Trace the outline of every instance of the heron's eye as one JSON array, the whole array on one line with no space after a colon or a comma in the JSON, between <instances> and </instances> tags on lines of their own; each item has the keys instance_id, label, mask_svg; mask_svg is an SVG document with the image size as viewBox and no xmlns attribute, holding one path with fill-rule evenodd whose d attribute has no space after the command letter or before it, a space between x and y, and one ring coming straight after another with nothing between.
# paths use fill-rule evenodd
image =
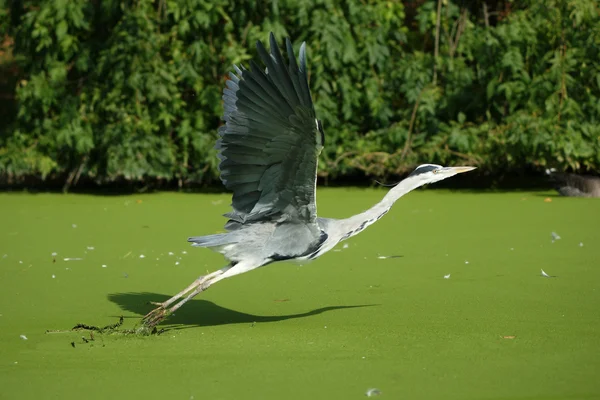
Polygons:
<instances>
[{"instance_id":1,"label":"heron's eye","mask_svg":"<svg viewBox=\"0 0 600 400\"><path fill-rule=\"evenodd\" d=\"M440 171L437 169L435 169L431 171L435 174L436 174Z\"/></svg>"}]
</instances>

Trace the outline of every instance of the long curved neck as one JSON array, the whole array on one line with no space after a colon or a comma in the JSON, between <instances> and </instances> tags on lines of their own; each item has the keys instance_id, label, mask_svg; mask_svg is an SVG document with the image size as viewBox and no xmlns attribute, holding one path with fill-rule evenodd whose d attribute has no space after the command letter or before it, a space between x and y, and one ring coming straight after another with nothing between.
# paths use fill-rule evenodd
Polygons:
<instances>
[{"instance_id":1,"label":"long curved neck","mask_svg":"<svg viewBox=\"0 0 600 400\"><path fill-rule=\"evenodd\" d=\"M341 241L357 234L384 216L398 199L404 195L415 189L424 183L414 177L409 177L402 181L394 187L384 196L382 200L367 210L361 213L346 219L340 220L340 226L343 230Z\"/></svg>"}]
</instances>

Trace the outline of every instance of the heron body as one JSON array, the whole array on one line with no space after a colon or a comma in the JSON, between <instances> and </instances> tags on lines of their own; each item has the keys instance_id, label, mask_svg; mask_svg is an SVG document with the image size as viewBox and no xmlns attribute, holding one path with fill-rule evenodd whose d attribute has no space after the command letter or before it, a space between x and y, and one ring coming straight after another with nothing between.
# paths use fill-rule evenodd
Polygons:
<instances>
[{"instance_id":1,"label":"heron body","mask_svg":"<svg viewBox=\"0 0 600 400\"><path fill-rule=\"evenodd\" d=\"M269 54L261 42L257 42L257 49L264 68L252 61L249 69L235 66L227 81L223 93L224 110L223 119L225 123L219 130L218 148L220 177L226 188L232 191L232 211L224 215L229 219L225 225L226 233L188 238L195 247L205 247L221 253L229 262L227 266L210 274L200 277L185 289L145 316L144 321L147 326L154 326L193 297L218 281L279 261L294 260L303 261L315 259L335 247L338 243L359 233L384 216L399 198L422 185L438 181L475 168L471 167L444 167L433 164L420 165L405 179L391 189L381 201L366 211L346 219L321 218L317 216L316 195L317 160L325 142L325 135L321 121L316 116L308 83L305 43L301 45L297 62L290 39L286 40L287 63L284 59L272 33Z\"/></svg>"}]
</instances>

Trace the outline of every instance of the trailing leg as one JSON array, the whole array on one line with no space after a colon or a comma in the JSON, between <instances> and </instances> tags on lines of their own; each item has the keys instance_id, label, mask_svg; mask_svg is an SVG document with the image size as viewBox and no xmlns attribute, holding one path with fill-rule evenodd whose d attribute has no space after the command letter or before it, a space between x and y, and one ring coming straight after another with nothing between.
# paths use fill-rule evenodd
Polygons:
<instances>
[{"instance_id":1,"label":"trailing leg","mask_svg":"<svg viewBox=\"0 0 600 400\"><path fill-rule=\"evenodd\" d=\"M163 303L158 303L152 302L152 304L159 306L143 317L142 321L145 326L150 327L154 327L167 317L174 311L190 299L205 289L201 289L205 283L229 270L232 267L231 264L223 268L214 272L200 277L183 290ZM174 307L168 308L174 303L176 303ZM179 299L185 297L183 300ZM176 302L180 300L178 304Z\"/></svg>"},{"instance_id":2,"label":"trailing leg","mask_svg":"<svg viewBox=\"0 0 600 400\"><path fill-rule=\"evenodd\" d=\"M182 306L188 301L211 286L219 281L251 270L262 264L255 263L237 263L237 264L228 266L228 267L221 269L219 274L212 274L212 276L207 275L207 279L204 279L203 282L196 286L185 298L174 305L168 310L169 314L174 312Z\"/></svg>"}]
</instances>

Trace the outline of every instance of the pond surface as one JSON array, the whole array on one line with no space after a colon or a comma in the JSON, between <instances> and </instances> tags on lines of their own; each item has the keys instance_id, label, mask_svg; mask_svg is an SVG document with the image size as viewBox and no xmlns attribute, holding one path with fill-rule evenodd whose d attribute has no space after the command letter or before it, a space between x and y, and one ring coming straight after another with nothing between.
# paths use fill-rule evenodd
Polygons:
<instances>
[{"instance_id":1,"label":"pond surface","mask_svg":"<svg viewBox=\"0 0 600 400\"><path fill-rule=\"evenodd\" d=\"M133 328L152 307L148 301L163 301L189 284L198 276L226 265L220 254L188 246L186 237L220 232L230 200L229 195L167 193L125 196L0 194L0 394L6 398L68 398L269 399L361 399L369 389L387 399L567 399L600 397L600 343L598 339L600 294L600 202L596 199L561 198L549 192L454 192L428 189L406 195L382 220L310 264L279 263L220 282L190 302L160 327L169 328L160 335L94 334L68 331L78 323L100 326L112 324L124 315L123 329ZM343 218L366 209L383 196L384 189L325 189L318 192L319 215Z\"/></svg>"}]
</instances>

